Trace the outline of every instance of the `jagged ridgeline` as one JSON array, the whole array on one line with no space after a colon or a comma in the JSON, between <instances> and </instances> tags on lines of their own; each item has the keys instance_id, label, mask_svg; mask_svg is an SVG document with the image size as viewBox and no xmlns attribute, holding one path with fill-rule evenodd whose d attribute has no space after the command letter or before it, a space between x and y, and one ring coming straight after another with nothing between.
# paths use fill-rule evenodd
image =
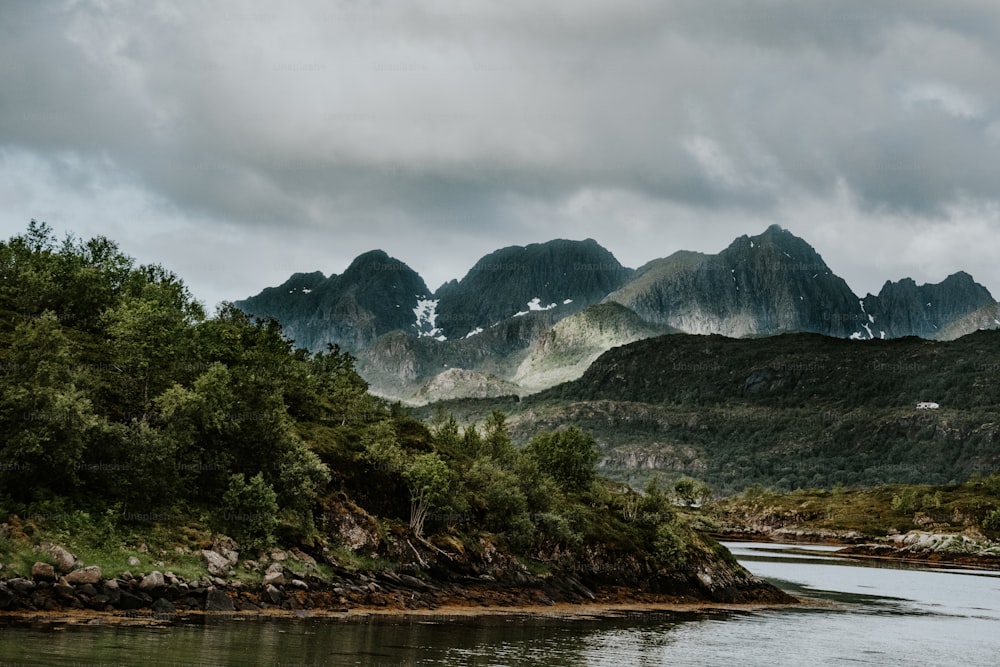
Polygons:
<instances>
[{"instance_id":1,"label":"jagged ridgeline","mask_svg":"<svg viewBox=\"0 0 1000 667\"><path fill-rule=\"evenodd\" d=\"M214 576L261 577L260 561L229 561L212 547L252 557L275 545L293 549L310 573L310 592L352 572L388 572L377 590L369 587L349 599L352 604L388 604L396 599L383 591L406 589L411 599L432 589L405 571L436 581L437 595L460 594L465 582L531 596L536 601L593 599L595 586L629 586L636 590L726 600L787 598L738 566L726 551L694 532L666 494L652 486L645 495L596 475L597 447L591 435L571 427L542 433L522 449L514 446L502 411L460 429L454 418L441 413L428 425L369 393L350 356L336 347L315 352L295 348L272 319L255 319L227 303L209 317L177 276L157 265L138 265L107 238L56 241L47 225L32 223L25 233L0 244L0 540L4 575L30 576L24 566L52 579L52 568L36 561L46 542L56 540L101 569L88 571L97 580L125 569L122 554L146 544L169 567L192 567L202 555ZM412 304L425 286L406 267L378 252L361 256L342 276L297 275L283 293L318 300L344 341L369 341L410 321L395 311ZM34 605L0 584L0 607ZM292 310L270 292L261 297L279 315ZM614 281L586 287L585 301L613 285ZM263 589L274 603L282 592Z\"/></svg>"},{"instance_id":2,"label":"jagged ridgeline","mask_svg":"<svg viewBox=\"0 0 1000 667\"><path fill-rule=\"evenodd\" d=\"M511 394L526 395L578 377L604 350L666 333L719 334L732 337L761 337L793 332L816 333L839 338L886 339L914 336L947 341L980 329L1000 327L1000 308L987 289L960 271L939 284L918 286L910 279L887 283L878 294L859 298L808 243L776 225L758 236L742 236L717 255L681 251L633 270L623 267L611 253L592 240L553 242L505 248L481 258L461 280L451 281L430 294L417 274L402 262L377 251L360 256L343 275L297 274L283 285L236 303L242 310L260 317L275 317L295 344L316 351L333 342L358 355L358 369L377 393L417 403L462 397L479 398Z\"/></svg>"}]
</instances>

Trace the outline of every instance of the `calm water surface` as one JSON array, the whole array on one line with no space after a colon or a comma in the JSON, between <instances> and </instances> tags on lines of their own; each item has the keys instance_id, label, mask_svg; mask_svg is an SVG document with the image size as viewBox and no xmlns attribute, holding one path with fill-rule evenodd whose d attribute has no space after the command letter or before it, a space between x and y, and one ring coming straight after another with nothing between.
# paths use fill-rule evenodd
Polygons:
<instances>
[{"instance_id":1,"label":"calm water surface","mask_svg":"<svg viewBox=\"0 0 1000 667\"><path fill-rule=\"evenodd\" d=\"M732 543L727 545L748 568L792 593L815 600L811 606L741 613L667 614L632 614L617 618L571 620L517 616L453 619L433 618L344 623L335 621L231 621L160 628L77 627L61 630L0 627L0 667L38 665L94 667L128 665L187 667L219 665L322 666L347 665L540 665L544 666L607 665L999 665L1000 660L1000 573L963 570L944 571L894 567L876 567L834 556L830 547Z\"/></svg>"}]
</instances>

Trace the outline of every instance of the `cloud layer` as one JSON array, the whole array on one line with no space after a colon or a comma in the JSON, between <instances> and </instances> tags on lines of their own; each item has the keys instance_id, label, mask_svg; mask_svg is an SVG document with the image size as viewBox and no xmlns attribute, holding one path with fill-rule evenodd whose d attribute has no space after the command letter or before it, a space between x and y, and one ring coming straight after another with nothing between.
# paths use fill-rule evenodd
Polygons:
<instances>
[{"instance_id":1,"label":"cloud layer","mask_svg":"<svg viewBox=\"0 0 1000 667\"><path fill-rule=\"evenodd\" d=\"M737 235L777 222L811 242L857 292L904 275L934 282L961 268L1000 293L996 254L1000 217L1000 113L995 82L1000 66L1000 11L987 2L850 1L688 2L418 2L410 3L301 1L292 3L106 1L61 3L5 2L0 10L0 222L4 234L17 233L31 217L48 220L58 230L112 235L131 253L175 268L208 303L246 296L297 271L340 272L357 253L379 246L417 268L432 286L463 273L480 254L514 243L593 236L631 266L682 248L717 251Z\"/></svg>"}]
</instances>

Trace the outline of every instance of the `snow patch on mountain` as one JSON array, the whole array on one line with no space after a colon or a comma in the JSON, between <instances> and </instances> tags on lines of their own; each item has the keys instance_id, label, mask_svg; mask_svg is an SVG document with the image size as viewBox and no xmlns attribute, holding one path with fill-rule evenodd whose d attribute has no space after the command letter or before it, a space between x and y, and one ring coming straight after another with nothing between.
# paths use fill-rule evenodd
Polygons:
<instances>
[{"instance_id":1,"label":"snow patch on mountain","mask_svg":"<svg viewBox=\"0 0 1000 667\"><path fill-rule=\"evenodd\" d=\"M530 312L545 311L556 308L559 305L555 303L551 303L545 306L542 306L540 297L535 297L526 303L528 310L523 311L519 311L512 316L515 317L521 317L530 313ZM572 300L565 300L564 303L570 303Z\"/></svg>"},{"instance_id":2,"label":"snow patch on mountain","mask_svg":"<svg viewBox=\"0 0 1000 667\"><path fill-rule=\"evenodd\" d=\"M436 326L438 299L430 299L417 295L417 305L413 310L416 322L413 326L417 329L418 337L431 337L441 341L447 340L443 333L442 329Z\"/></svg>"},{"instance_id":3,"label":"snow patch on mountain","mask_svg":"<svg viewBox=\"0 0 1000 667\"><path fill-rule=\"evenodd\" d=\"M529 311L543 311L552 309L557 307L557 303L552 303L546 306L541 306L541 301L540 297L536 297L527 303Z\"/></svg>"}]
</instances>

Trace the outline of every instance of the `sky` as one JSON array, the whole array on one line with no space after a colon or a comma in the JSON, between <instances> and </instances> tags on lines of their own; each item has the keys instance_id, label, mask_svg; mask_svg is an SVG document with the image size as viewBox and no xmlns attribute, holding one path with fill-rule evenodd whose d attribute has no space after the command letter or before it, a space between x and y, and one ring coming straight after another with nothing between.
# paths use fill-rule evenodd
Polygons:
<instances>
[{"instance_id":1,"label":"sky","mask_svg":"<svg viewBox=\"0 0 1000 667\"><path fill-rule=\"evenodd\" d=\"M462 275L483 255L498 248L562 238L594 238L632 268L682 249L717 253L738 236L778 224L809 242L860 297L904 276L931 283L963 269L1000 297L1000 6L991 0L757 0L557 0L345 1L231 2L224 0L1 0L0 5L0 237L18 235L32 219L47 221L59 235L108 236L139 261L160 263L180 275L206 306L247 297L298 272L341 273L359 253L379 247L418 271L431 289Z\"/></svg>"}]
</instances>

